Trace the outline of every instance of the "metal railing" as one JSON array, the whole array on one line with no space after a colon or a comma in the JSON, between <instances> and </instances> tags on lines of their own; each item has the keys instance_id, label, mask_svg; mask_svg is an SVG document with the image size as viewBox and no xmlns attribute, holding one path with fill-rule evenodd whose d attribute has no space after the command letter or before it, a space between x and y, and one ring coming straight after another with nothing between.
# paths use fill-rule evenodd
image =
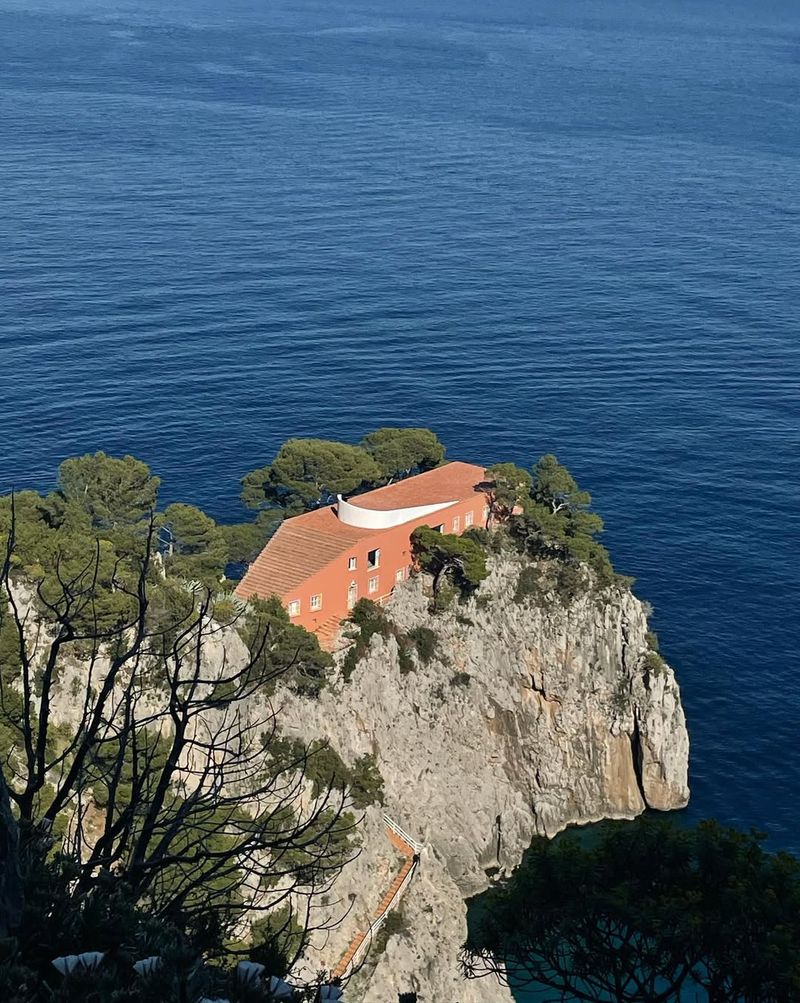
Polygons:
<instances>
[{"instance_id":1,"label":"metal railing","mask_svg":"<svg viewBox=\"0 0 800 1003\"><path fill-rule=\"evenodd\" d=\"M383 820L387 827L391 830L405 842L409 845L414 853L419 853L423 848L423 844L417 841L412 837L403 829L388 815L384 813Z\"/></svg>"},{"instance_id":2,"label":"metal railing","mask_svg":"<svg viewBox=\"0 0 800 1003\"><path fill-rule=\"evenodd\" d=\"M398 904L413 876L418 866L418 856L424 845L413 838L388 815L384 813L383 818L386 827L404 842L412 852L413 856L409 860L409 866L400 884L383 910L371 923L346 966L340 974L345 976L351 973L362 960L370 949L375 937L385 922L388 915Z\"/></svg>"},{"instance_id":3,"label":"metal railing","mask_svg":"<svg viewBox=\"0 0 800 1003\"><path fill-rule=\"evenodd\" d=\"M381 914L370 925L363 939L354 953L343 975L348 975L365 956L372 944L375 937L385 922L388 915L397 905L418 866L415 860L409 869L402 882Z\"/></svg>"}]
</instances>

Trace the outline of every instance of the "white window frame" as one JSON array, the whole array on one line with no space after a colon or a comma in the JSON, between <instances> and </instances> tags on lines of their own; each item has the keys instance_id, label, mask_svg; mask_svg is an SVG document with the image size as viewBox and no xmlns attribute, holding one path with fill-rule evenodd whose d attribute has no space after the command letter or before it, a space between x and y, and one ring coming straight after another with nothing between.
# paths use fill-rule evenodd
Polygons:
<instances>
[{"instance_id":1,"label":"white window frame","mask_svg":"<svg viewBox=\"0 0 800 1003\"><path fill-rule=\"evenodd\" d=\"M381 551L380 548L376 548L373 550L368 552L367 561L367 566L368 570L372 570L380 568ZM375 559L374 563L370 563L369 553L375 553Z\"/></svg>"},{"instance_id":2,"label":"white window frame","mask_svg":"<svg viewBox=\"0 0 800 1003\"><path fill-rule=\"evenodd\" d=\"M405 581L405 568L401 568L396 571L395 576L395 581L398 583Z\"/></svg>"},{"instance_id":3,"label":"white window frame","mask_svg":"<svg viewBox=\"0 0 800 1003\"><path fill-rule=\"evenodd\" d=\"M349 557L348 562L348 571L352 571L357 569L357 557Z\"/></svg>"},{"instance_id":4,"label":"white window frame","mask_svg":"<svg viewBox=\"0 0 800 1003\"><path fill-rule=\"evenodd\" d=\"M379 576L374 576L368 579L368 594L376 594L379 590Z\"/></svg>"},{"instance_id":5,"label":"white window frame","mask_svg":"<svg viewBox=\"0 0 800 1003\"><path fill-rule=\"evenodd\" d=\"M471 527L473 524L473 513L474 512L470 511L465 514L464 521L465 529Z\"/></svg>"},{"instance_id":6,"label":"white window frame","mask_svg":"<svg viewBox=\"0 0 800 1003\"><path fill-rule=\"evenodd\" d=\"M460 532L460 518L461 517L457 516L453 518L452 525L452 529L454 533Z\"/></svg>"},{"instance_id":7,"label":"white window frame","mask_svg":"<svg viewBox=\"0 0 800 1003\"><path fill-rule=\"evenodd\" d=\"M287 612L290 617L295 617L300 615L301 609L301 605L300 600L293 600L287 603Z\"/></svg>"},{"instance_id":8,"label":"white window frame","mask_svg":"<svg viewBox=\"0 0 800 1003\"><path fill-rule=\"evenodd\" d=\"M310 609L313 611L318 611L322 609L322 594L312 595L310 599Z\"/></svg>"}]
</instances>

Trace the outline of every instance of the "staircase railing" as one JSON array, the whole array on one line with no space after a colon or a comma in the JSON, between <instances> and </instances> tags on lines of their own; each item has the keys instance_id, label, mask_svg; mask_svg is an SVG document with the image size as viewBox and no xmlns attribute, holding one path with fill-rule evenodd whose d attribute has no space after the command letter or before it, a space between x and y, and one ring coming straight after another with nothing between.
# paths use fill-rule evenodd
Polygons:
<instances>
[{"instance_id":1,"label":"staircase railing","mask_svg":"<svg viewBox=\"0 0 800 1003\"><path fill-rule=\"evenodd\" d=\"M346 976L354 969L367 953L377 934L385 922L390 912L395 908L412 878L418 865L414 860L405 877L384 910L370 925L363 939L354 953L344 973Z\"/></svg>"},{"instance_id":2,"label":"staircase railing","mask_svg":"<svg viewBox=\"0 0 800 1003\"><path fill-rule=\"evenodd\" d=\"M423 844L413 838L389 816L384 814L383 818L387 829L401 840L410 852L404 852L407 862L403 869L407 868L405 875L386 905L370 924L347 963L343 965L344 959L338 968L334 970L337 975L343 977L351 973L361 961L369 950L377 934L385 922L388 915L397 905L417 869L419 854L423 848Z\"/></svg>"},{"instance_id":3,"label":"staircase railing","mask_svg":"<svg viewBox=\"0 0 800 1003\"><path fill-rule=\"evenodd\" d=\"M403 829L388 815L384 813L383 818L385 825L410 846L414 853L419 853L423 848L423 844L417 841Z\"/></svg>"}]
</instances>

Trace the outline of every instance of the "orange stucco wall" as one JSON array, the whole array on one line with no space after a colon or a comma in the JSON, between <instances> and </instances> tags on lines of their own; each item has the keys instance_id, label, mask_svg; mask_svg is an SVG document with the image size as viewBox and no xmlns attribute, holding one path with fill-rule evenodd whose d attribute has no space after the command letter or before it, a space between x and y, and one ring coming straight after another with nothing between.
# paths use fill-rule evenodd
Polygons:
<instances>
[{"instance_id":1,"label":"orange stucco wall","mask_svg":"<svg viewBox=\"0 0 800 1003\"><path fill-rule=\"evenodd\" d=\"M352 548L291 592L280 597L288 609L292 601L300 601L300 612L291 620L312 632L331 619L344 620L348 614L348 590L352 582L356 584L356 599L368 598L376 601L389 595L397 581L396 575L400 570L406 579L412 563L410 537L413 530L422 525L436 526L443 524L443 532L460 535L467 528L466 521L468 513L472 513L473 526L483 526L485 519L484 511L485 497L478 493L471 497L433 514L389 529L377 531L355 543ZM368 551L380 548L380 566L371 570L367 565ZM312 611L311 600L316 594L322 597L321 609ZM369 580L377 577L377 590L370 591ZM349 558L356 558L356 570L348 570Z\"/></svg>"}]
</instances>

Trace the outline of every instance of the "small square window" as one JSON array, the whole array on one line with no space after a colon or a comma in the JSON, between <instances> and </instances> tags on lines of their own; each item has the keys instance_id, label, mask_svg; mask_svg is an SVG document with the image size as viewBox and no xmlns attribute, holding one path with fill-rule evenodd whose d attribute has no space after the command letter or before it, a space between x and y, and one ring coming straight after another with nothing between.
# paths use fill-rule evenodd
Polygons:
<instances>
[{"instance_id":1,"label":"small square window","mask_svg":"<svg viewBox=\"0 0 800 1003\"><path fill-rule=\"evenodd\" d=\"M293 600L288 603L288 613L290 617L294 617L299 615L300 611L300 600Z\"/></svg>"},{"instance_id":2,"label":"small square window","mask_svg":"<svg viewBox=\"0 0 800 1003\"><path fill-rule=\"evenodd\" d=\"M401 568L396 571L395 578L396 582L403 582L405 579L405 569Z\"/></svg>"},{"instance_id":3,"label":"small square window","mask_svg":"<svg viewBox=\"0 0 800 1003\"><path fill-rule=\"evenodd\" d=\"M452 527L454 533L459 532L460 528L460 517L454 517Z\"/></svg>"},{"instance_id":4,"label":"small square window","mask_svg":"<svg viewBox=\"0 0 800 1003\"><path fill-rule=\"evenodd\" d=\"M310 606L311 610L320 610L322 607L322 594L312 595L310 601Z\"/></svg>"},{"instance_id":5,"label":"small square window","mask_svg":"<svg viewBox=\"0 0 800 1003\"><path fill-rule=\"evenodd\" d=\"M465 514L464 523L466 528L467 528L473 525L473 512L470 511Z\"/></svg>"},{"instance_id":6,"label":"small square window","mask_svg":"<svg viewBox=\"0 0 800 1003\"><path fill-rule=\"evenodd\" d=\"M367 557L367 568L372 569L380 567L380 549L369 550Z\"/></svg>"},{"instance_id":7,"label":"small square window","mask_svg":"<svg viewBox=\"0 0 800 1003\"><path fill-rule=\"evenodd\" d=\"M379 587L379 578L376 576L369 579L368 584L368 589L369 593L373 594L377 592Z\"/></svg>"},{"instance_id":8,"label":"small square window","mask_svg":"<svg viewBox=\"0 0 800 1003\"><path fill-rule=\"evenodd\" d=\"M352 571L357 569L357 557L350 557L348 560L348 570Z\"/></svg>"}]
</instances>

